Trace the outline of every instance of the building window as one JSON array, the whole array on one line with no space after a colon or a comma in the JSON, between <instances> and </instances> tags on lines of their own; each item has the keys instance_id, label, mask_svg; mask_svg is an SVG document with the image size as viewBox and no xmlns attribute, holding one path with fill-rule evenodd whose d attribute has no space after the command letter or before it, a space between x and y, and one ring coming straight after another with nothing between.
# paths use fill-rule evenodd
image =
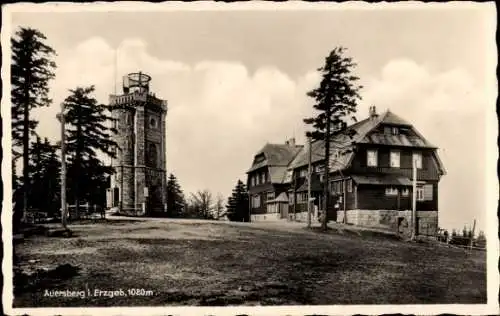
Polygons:
<instances>
[{"instance_id":1,"label":"building window","mask_svg":"<svg viewBox=\"0 0 500 316\"><path fill-rule=\"evenodd\" d=\"M151 119L150 117L150 127L153 128L157 128L157 121L156 119L152 117Z\"/></svg>"},{"instance_id":2,"label":"building window","mask_svg":"<svg viewBox=\"0 0 500 316\"><path fill-rule=\"evenodd\" d=\"M259 208L261 205L260 195L254 195L252 198L252 208Z\"/></svg>"},{"instance_id":3,"label":"building window","mask_svg":"<svg viewBox=\"0 0 500 316\"><path fill-rule=\"evenodd\" d=\"M402 189L401 195L404 197L408 197L409 195L409 189L405 188L406 189Z\"/></svg>"},{"instance_id":4,"label":"building window","mask_svg":"<svg viewBox=\"0 0 500 316\"><path fill-rule=\"evenodd\" d=\"M331 189L332 193L342 193L342 181L333 181L331 185Z\"/></svg>"},{"instance_id":5,"label":"building window","mask_svg":"<svg viewBox=\"0 0 500 316\"><path fill-rule=\"evenodd\" d=\"M399 128L395 127L392 127L392 135L398 135L399 133Z\"/></svg>"},{"instance_id":6,"label":"building window","mask_svg":"<svg viewBox=\"0 0 500 316\"><path fill-rule=\"evenodd\" d=\"M389 196L393 196L398 194L398 190L397 188L390 187L386 188L385 193L385 194Z\"/></svg>"},{"instance_id":7,"label":"building window","mask_svg":"<svg viewBox=\"0 0 500 316\"><path fill-rule=\"evenodd\" d=\"M399 168L400 166L400 152L398 151L391 151L390 154L390 167L395 168Z\"/></svg>"},{"instance_id":8,"label":"building window","mask_svg":"<svg viewBox=\"0 0 500 316\"><path fill-rule=\"evenodd\" d=\"M289 204L294 204L294 195L291 191L291 193L289 193Z\"/></svg>"},{"instance_id":9,"label":"building window","mask_svg":"<svg viewBox=\"0 0 500 316\"><path fill-rule=\"evenodd\" d=\"M322 173L324 172L324 168L322 164L319 164L314 167L314 172L318 173Z\"/></svg>"},{"instance_id":10,"label":"building window","mask_svg":"<svg viewBox=\"0 0 500 316\"><path fill-rule=\"evenodd\" d=\"M422 154L420 153L413 153L412 156L412 162L415 162L417 170L422 168Z\"/></svg>"},{"instance_id":11,"label":"building window","mask_svg":"<svg viewBox=\"0 0 500 316\"><path fill-rule=\"evenodd\" d=\"M297 202L302 204L303 203L307 203L307 193L303 192L297 194Z\"/></svg>"},{"instance_id":12,"label":"building window","mask_svg":"<svg viewBox=\"0 0 500 316\"><path fill-rule=\"evenodd\" d=\"M268 192L267 195L267 201L270 201L274 199L275 197L275 192Z\"/></svg>"},{"instance_id":13,"label":"building window","mask_svg":"<svg viewBox=\"0 0 500 316\"><path fill-rule=\"evenodd\" d=\"M433 185L431 184L427 184L423 186L423 199L426 201L432 201L433 199Z\"/></svg>"},{"instance_id":14,"label":"building window","mask_svg":"<svg viewBox=\"0 0 500 316\"><path fill-rule=\"evenodd\" d=\"M421 187L417 187L416 192L416 199L419 201L424 201L424 190L423 186L419 186Z\"/></svg>"},{"instance_id":15,"label":"building window","mask_svg":"<svg viewBox=\"0 0 500 316\"><path fill-rule=\"evenodd\" d=\"M347 192L352 192L352 179L348 179L347 182Z\"/></svg>"},{"instance_id":16,"label":"building window","mask_svg":"<svg viewBox=\"0 0 500 316\"><path fill-rule=\"evenodd\" d=\"M377 150L368 150L367 153L367 165L370 167L376 167L378 163Z\"/></svg>"},{"instance_id":17,"label":"building window","mask_svg":"<svg viewBox=\"0 0 500 316\"><path fill-rule=\"evenodd\" d=\"M389 135L391 134L391 127L387 126L385 126L384 129L384 134Z\"/></svg>"},{"instance_id":18,"label":"building window","mask_svg":"<svg viewBox=\"0 0 500 316\"><path fill-rule=\"evenodd\" d=\"M300 169L299 176L300 177L307 177L308 171L307 169L302 169L301 171Z\"/></svg>"}]
</instances>

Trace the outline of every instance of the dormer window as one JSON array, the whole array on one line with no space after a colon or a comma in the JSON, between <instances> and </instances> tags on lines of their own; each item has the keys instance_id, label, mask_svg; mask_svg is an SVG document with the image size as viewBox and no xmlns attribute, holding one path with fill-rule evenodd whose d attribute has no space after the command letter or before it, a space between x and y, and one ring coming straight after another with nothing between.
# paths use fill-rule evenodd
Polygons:
<instances>
[{"instance_id":1,"label":"dormer window","mask_svg":"<svg viewBox=\"0 0 500 316\"><path fill-rule=\"evenodd\" d=\"M399 127L393 126L385 126L384 129L384 134L387 135L399 135L401 131Z\"/></svg>"}]
</instances>

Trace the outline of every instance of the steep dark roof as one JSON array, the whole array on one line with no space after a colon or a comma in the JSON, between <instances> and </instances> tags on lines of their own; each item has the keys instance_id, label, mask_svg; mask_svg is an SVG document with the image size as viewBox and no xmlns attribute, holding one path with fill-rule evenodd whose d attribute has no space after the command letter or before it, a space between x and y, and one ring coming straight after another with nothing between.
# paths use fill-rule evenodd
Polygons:
<instances>
[{"instance_id":1,"label":"steep dark roof","mask_svg":"<svg viewBox=\"0 0 500 316\"><path fill-rule=\"evenodd\" d=\"M431 144L407 121L388 110L387 111L373 118L367 118L352 125L348 126L347 130L353 130L356 132L351 139L344 133L332 137L331 149L333 153L335 148L347 147L352 143L384 145L403 146L425 148L436 148ZM381 124L396 125L410 127L417 136L401 135L392 135L370 134L374 129ZM330 166L333 170L337 170L345 168L348 166L354 154L353 152L342 155L331 161ZM320 161L324 159L324 141L315 141L312 145L312 163ZM304 166L308 164L308 149L306 145L290 164L290 168L296 168ZM439 169L444 171L444 167L438 158Z\"/></svg>"},{"instance_id":2,"label":"steep dark roof","mask_svg":"<svg viewBox=\"0 0 500 316\"><path fill-rule=\"evenodd\" d=\"M379 117L372 119L368 118L351 125L347 128L356 131L356 133L352 139L344 134L339 134L333 137L331 143L331 148L348 146L350 143L359 141L371 130L380 123ZM324 159L324 140L312 142L312 163L320 161ZM308 149L306 145L292 162L291 167L295 168L303 166L308 164ZM348 163L352 155L350 154L340 156L337 160L337 163L339 167Z\"/></svg>"},{"instance_id":3,"label":"steep dark roof","mask_svg":"<svg viewBox=\"0 0 500 316\"><path fill-rule=\"evenodd\" d=\"M267 143L255 156L263 155L265 159L258 163L254 163L250 169L246 172L250 172L265 166L284 167L284 169L280 170L282 173L281 177L283 178L287 167L292 160L297 154L303 146L286 144L273 144Z\"/></svg>"},{"instance_id":4,"label":"steep dark roof","mask_svg":"<svg viewBox=\"0 0 500 316\"><path fill-rule=\"evenodd\" d=\"M273 200L267 201L270 202L284 202L288 203L289 200L286 192L283 192L279 195Z\"/></svg>"},{"instance_id":5,"label":"steep dark roof","mask_svg":"<svg viewBox=\"0 0 500 316\"><path fill-rule=\"evenodd\" d=\"M287 167L285 166L269 166L269 171L271 183L275 184L276 183L283 183L287 171Z\"/></svg>"},{"instance_id":6,"label":"steep dark roof","mask_svg":"<svg viewBox=\"0 0 500 316\"><path fill-rule=\"evenodd\" d=\"M323 185L320 181L319 177L315 176L312 177L311 187L311 191L314 192L318 192L323 191ZM297 192L304 192L308 191L309 187L308 186L308 179L306 179L302 185L297 189Z\"/></svg>"}]
</instances>

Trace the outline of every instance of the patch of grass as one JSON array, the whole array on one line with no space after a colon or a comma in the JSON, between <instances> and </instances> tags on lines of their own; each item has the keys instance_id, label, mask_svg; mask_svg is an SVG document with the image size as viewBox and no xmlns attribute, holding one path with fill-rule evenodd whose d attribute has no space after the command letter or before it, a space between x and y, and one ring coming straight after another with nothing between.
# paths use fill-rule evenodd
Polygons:
<instances>
[{"instance_id":1,"label":"patch of grass","mask_svg":"<svg viewBox=\"0 0 500 316\"><path fill-rule=\"evenodd\" d=\"M472 252L425 243L421 244L402 242L383 234L358 233L343 227L332 228L326 233L297 226L275 228L271 225L233 225L225 223L181 223L173 220L161 222L149 221L101 223L74 228L79 234L78 238L64 239L34 236L15 246L16 269L34 259L32 269L43 266L67 265L74 268L77 273L61 272L66 277L55 279L53 274L40 273L28 280L26 275L18 273L15 282L17 288L14 302L16 307L79 306L125 306L192 305L217 306L225 305L356 304L445 304L452 303L469 304L486 302L486 253ZM141 289L154 291L153 295L106 298L107 297L65 298L43 297L40 286L62 289L105 289L114 290ZM38 287L25 285L36 283Z\"/></svg>"}]
</instances>

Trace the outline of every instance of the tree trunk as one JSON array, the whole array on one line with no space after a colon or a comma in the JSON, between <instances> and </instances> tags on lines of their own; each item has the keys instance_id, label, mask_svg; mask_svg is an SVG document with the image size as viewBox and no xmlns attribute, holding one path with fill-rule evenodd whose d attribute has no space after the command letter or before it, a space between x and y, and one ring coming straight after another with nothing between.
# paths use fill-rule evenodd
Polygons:
<instances>
[{"instance_id":1,"label":"tree trunk","mask_svg":"<svg viewBox=\"0 0 500 316\"><path fill-rule=\"evenodd\" d=\"M330 109L331 108L327 107L326 114L327 120L326 124L325 139L325 152L324 175L324 188L323 186L324 192L324 215L322 219L322 230L327 231L327 223L329 203L329 174L330 140Z\"/></svg>"},{"instance_id":2,"label":"tree trunk","mask_svg":"<svg viewBox=\"0 0 500 316\"><path fill-rule=\"evenodd\" d=\"M23 129L23 215L22 213L23 222L25 222L27 214L29 201L28 193L29 191L29 129L29 92L26 87L25 89L23 113L24 114Z\"/></svg>"},{"instance_id":3,"label":"tree trunk","mask_svg":"<svg viewBox=\"0 0 500 316\"><path fill-rule=\"evenodd\" d=\"M81 134L81 124L80 120L79 111L78 112L77 127L76 138L77 140L75 156L74 176L75 178L74 185L75 207L75 211L76 219L79 219L80 209L80 189L79 184L80 180L81 161L82 149L83 145L81 139L82 139Z\"/></svg>"},{"instance_id":4,"label":"tree trunk","mask_svg":"<svg viewBox=\"0 0 500 316\"><path fill-rule=\"evenodd\" d=\"M66 190L67 169L66 162L66 153L65 126L65 122L64 103L61 103L61 113L60 117L61 123L61 178L61 217L62 225L65 230L67 229L67 213Z\"/></svg>"}]
</instances>

